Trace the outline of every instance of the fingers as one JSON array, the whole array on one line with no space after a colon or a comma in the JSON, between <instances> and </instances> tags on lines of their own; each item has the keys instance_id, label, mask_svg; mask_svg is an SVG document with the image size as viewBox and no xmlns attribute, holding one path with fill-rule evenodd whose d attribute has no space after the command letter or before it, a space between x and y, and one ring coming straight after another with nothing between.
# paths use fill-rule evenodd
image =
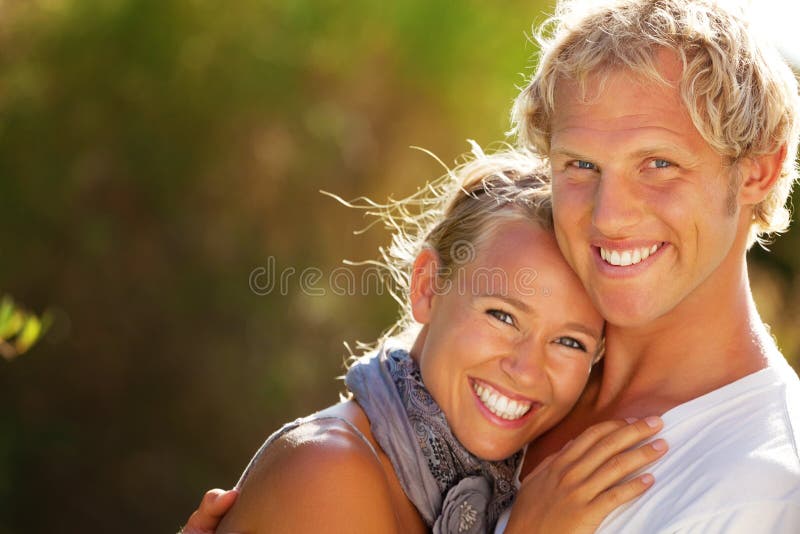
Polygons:
<instances>
[{"instance_id":1,"label":"fingers","mask_svg":"<svg viewBox=\"0 0 800 534\"><path fill-rule=\"evenodd\" d=\"M238 495L238 490L232 490L227 491L219 489L212 489L205 494L198 509L191 515L186 525L182 530L183 534L209 534L214 532L221 519L232 506Z\"/></svg>"},{"instance_id":2,"label":"fingers","mask_svg":"<svg viewBox=\"0 0 800 534\"><path fill-rule=\"evenodd\" d=\"M591 503L592 514L601 521L610 513L617 508L641 495L651 487L655 482L654 477L650 474L644 474L624 483L614 487L598 495Z\"/></svg>"},{"instance_id":3,"label":"fingers","mask_svg":"<svg viewBox=\"0 0 800 534\"><path fill-rule=\"evenodd\" d=\"M582 458L591 449L599 442L613 432L627 425L626 421L616 420L612 420L599 423L590 427L584 431L563 448L557 460L558 465L567 466Z\"/></svg>"},{"instance_id":4,"label":"fingers","mask_svg":"<svg viewBox=\"0 0 800 534\"><path fill-rule=\"evenodd\" d=\"M640 496L654 484L654 476L647 474L626 480L636 472L664 455L667 450L666 442L661 438L645 444L641 442L653 437L664 425L659 417L649 417L641 420L608 421L590 427L558 452L544 459L525 479L518 495L515 509L524 511L512 516L508 526L536 525L542 532L594 532L608 514L620 506Z\"/></svg>"},{"instance_id":5,"label":"fingers","mask_svg":"<svg viewBox=\"0 0 800 534\"><path fill-rule=\"evenodd\" d=\"M622 421L613 421L607 423L616 423L616 425L602 423L589 428L583 433L588 435L585 442L581 444L583 455L571 465L565 475L572 480L579 481L587 480L592 474L611 460L613 472L621 472L627 466L619 465L621 458L614 458L618 455L655 434L662 428L663 424L659 417L651 416L630 423ZM581 435L575 441L574 447L585 435ZM635 458L629 458L627 465L634 463Z\"/></svg>"},{"instance_id":6,"label":"fingers","mask_svg":"<svg viewBox=\"0 0 800 534\"><path fill-rule=\"evenodd\" d=\"M549 455L543 460L529 473L525 477L522 482L536 476L540 473L549 468L550 466L555 460L561 454L568 448L570 447L574 440L570 440L558 451Z\"/></svg>"},{"instance_id":7,"label":"fingers","mask_svg":"<svg viewBox=\"0 0 800 534\"><path fill-rule=\"evenodd\" d=\"M610 459L593 474L589 478L585 487L589 494L590 498L593 498L632 474L662 457L668 451L668 446L665 440L659 439L652 442L616 455Z\"/></svg>"}]
</instances>

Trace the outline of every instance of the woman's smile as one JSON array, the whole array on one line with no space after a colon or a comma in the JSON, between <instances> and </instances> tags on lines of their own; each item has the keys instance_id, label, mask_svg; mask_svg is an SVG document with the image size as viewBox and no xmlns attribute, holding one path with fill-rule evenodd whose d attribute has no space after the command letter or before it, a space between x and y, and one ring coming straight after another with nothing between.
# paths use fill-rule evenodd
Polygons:
<instances>
[{"instance_id":1,"label":"woman's smile","mask_svg":"<svg viewBox=\"0 0 800 534\"><path fill-rule=\"evenodd\" d=\"M519 421L532 411L532 406L537 408L542 405L531 399L518 395L510 396L503 393L495 386L487 382L471 377L470 382L476 397L482 406L492 414L506 421Z\"/></svg>"}]
</instances>

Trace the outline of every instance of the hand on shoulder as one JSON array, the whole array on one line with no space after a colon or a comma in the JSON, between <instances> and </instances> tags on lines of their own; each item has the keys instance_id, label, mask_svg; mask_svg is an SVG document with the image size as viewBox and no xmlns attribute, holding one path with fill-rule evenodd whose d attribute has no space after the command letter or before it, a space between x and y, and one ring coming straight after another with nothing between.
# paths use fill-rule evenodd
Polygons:
<instances>
[{"instance_id":1,"label":"hand on shoulder","mask_svg":"<svg viewBox=\"0 0 800 534\"><path fill-rule=\"evenodd\" d=\"M525 479L516 498L506 530L507 534L519 532L568 532L576 534L592 534L614 509L644 493L654 482L652 475L644 475L625 480L632 474L663 456L667 449L666 441L659 439L647 444L640 443L656 434L662 427L662 421L656 417L631 421L607 421L590 427L556 453L543 460Z\"/></svg>"}]
</instances>

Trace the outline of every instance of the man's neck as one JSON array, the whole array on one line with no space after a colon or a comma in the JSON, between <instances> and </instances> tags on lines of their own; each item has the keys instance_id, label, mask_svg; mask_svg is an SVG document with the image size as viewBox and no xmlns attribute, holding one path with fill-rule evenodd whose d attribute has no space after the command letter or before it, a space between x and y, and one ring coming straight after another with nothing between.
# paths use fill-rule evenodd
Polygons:
<instances>
[{"instance_id":1,"label":"man's neck","mask_svg":"<svg viewBox=\"0 0 800 534\"><path fill-rule=\"evenodd\" d=\"M758 314L750 289L745 262L743 258L725 271L713 275L671 312L643 327L627 328L608 325L606 347L609 358L605 361L602 376L592 397L593 411L618 416L638 416L662 413L682 403L724 386L767 366L768 355L777 353L777 348Z\"/></svg>"},{"instance_id":2,"label":"man's neck","mask_svg":"<svg viewBox=\"0 0 800 534\"><path fill-rule=\"evenodd\" d=\"M555 452L590 426L605 420L660 415L677 406L738 380L767 366L770 357L779 353L766 327L759 318L750 290L744 262L736 279L721 277L723 293L713 296L721 287L704 288L667 315L643 328L622 328L609 325L607 330L606 349L607 357L593 371L586 389L573 410L561 423L536 440L534 446L528 449L523 474L527 474L546 456Z\"/></svg>"}]
</instances>

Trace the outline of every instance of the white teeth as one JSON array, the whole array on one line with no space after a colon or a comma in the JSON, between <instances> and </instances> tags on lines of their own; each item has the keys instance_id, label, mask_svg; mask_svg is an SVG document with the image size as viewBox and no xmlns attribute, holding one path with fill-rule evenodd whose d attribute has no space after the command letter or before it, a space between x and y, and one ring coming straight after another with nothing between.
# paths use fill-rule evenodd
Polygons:
<instances>
[{"instance_id":1,"label":"white teeth","mask_svg":"<svg viewBox=\"0 0 800 534\"><path fill-rule=\"evenodd\" d=\"M498 401L495 407L497 410L503 413L506 413L508 406L509 400L507 397L501 396Z\"/></svg>"},{"instance_id":2,"label":"white teeth","mask_svg":"<svg viewBox=\"0 0 800 534\"><path fill-rule=\"evenodd\" d=\"M600 252L601 258L612 265L619 266L627 266L637 264L644 260L657 251L660 245L657 244L650 247L645 247L621 251L613 250L608 250L601 247Z\"/></svg>"},{"instance_id":3,"label":"white teeth","mask_svg":"<svg viewBox=\"0 0 800 534\"><path fill-rule=\"evenodd\" d=\"M530 410L532 403L511 399L487 386L480 385L474 381L473 388L478 396L486 407L494 414L506 420L514 420L520 418Z\"/></svg>"}]
</instances>

